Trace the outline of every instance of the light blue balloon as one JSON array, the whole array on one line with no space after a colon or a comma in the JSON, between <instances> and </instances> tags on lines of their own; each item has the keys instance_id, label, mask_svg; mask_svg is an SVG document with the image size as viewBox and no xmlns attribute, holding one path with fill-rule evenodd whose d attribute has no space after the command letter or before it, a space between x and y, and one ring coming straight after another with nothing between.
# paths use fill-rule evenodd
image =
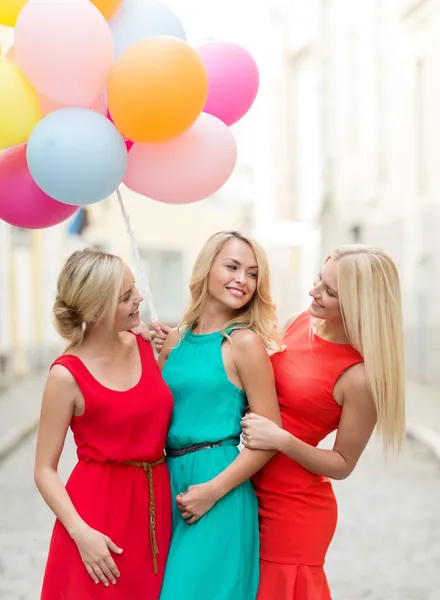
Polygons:
<instances>
[{"instance_id":1,"label":"light blue balloon","mask_svg":"<svg viewBox=\"0 0 440 600\"><path fill-rule=\"evenodd\" d=\"M67 204L81 206L92 204L104 199L114 192L123 180L127 166L127 151L124 140L115 127L106 117L89 109L76 107L59 109L48 114L38 123L32 132L27 145L27 161L29 170L36 184L48 195L56 200Z\"/></svg>"},{"instance_id":2,"label":"light blue balloon","mask_svg":"<svg viewBox=\"0 0 440 600\"><path fill-rule=\"evenodd\" d=\"M144 39L159 35L167 35L180 38L186 41L186 35L183 26L173 11L165 4L158 0L125 0L119 10L109 22L109 25L113 35L115 55L115 60L120 57L123 52L135 43Z\"/></svg>"}]
</instances>

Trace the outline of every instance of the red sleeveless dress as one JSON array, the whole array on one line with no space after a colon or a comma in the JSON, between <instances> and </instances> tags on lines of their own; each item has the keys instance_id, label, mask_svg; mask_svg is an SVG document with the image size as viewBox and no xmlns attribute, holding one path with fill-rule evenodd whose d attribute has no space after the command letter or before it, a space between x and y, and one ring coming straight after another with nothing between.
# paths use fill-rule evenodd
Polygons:
<instances>
[{"instance_id":1,"label":"red sleeveless dress","mask_svg":"<svg viewBox=\"0 0 440 600\"><path fill-rule=\"evenodd\" d=\"M259 502L261 550L259 600L329 600L331 597L323 567L327 550L334 534L337 520L337 506L331 484L327 478L313 474L285 455L279 452L253 479ZM287 347L285 351L273 356L272 361L284 429L309 444L315 446L338 427L342 409L333 398L333 389L340 375L347 369L363 360L361 356L351 345L331 343L310 333L310 314L306 312L299 316L286 332L284 343Z\"/></svg>"},{"instance_id":2,"label":"red sleeveless dress","mask_svg":"<svg viewBox=\"0 0 440 600\"><path fill-rule=\"evenodd\" d=\"M77 511L88 525L110 537L123 551L121 555L111 554L121 574L116 583L106 588L102 583L95 584L86 571L77 547L61 523L57 519L53 532L42 590L41 600L155 600L159 598L170 540L172 511L168 469L164 462L151 468L152 481L148 481L147 472L142 467L123 463L130 461L154 463L162 458L173 405L171 392L163 380L150 344L136 335L142 364L142 374L138 384L129 390L121 392L108 389L96 380L77 356L62 355L53 363L63 365L73 375L84 397L85 411L83 415L72 419L71 427L77 447L78 462L65 486ZM154 489L155 535L159 552L157 556L157 574L154 573L152 549L150 539L150 488Z\"/></svg>"}]
</instances>

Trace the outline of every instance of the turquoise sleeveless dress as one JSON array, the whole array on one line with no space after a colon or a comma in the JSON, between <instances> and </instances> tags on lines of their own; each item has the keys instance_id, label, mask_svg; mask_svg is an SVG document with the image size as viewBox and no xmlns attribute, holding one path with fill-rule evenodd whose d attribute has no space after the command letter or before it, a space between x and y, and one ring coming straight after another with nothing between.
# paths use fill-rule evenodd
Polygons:
<instances>
[{"instance_id":1,"label":"turquoise sleeveless dress","mask_svg":"<svg viewBox=\"0 0 440 600\"><path fill-rule=\"evenodd\" d=\"M182 519L174 498L191 485L207 482L224 470L239 454L240 421L247 408L246 394L228 379L223 363L221 348L224 338L220 332L198 335L188 331L170 354L163 370L163 376L174 396L174 410L166 444L173 449L179 449L201 443L223 441L221 446L199 450L182 456L168 457L173 503L173 533L160 600L255 600L259 581L259 551L258 506L252 485L249 480L231 491L195 524L189 525Z\"/></svg>"}]
</instances>

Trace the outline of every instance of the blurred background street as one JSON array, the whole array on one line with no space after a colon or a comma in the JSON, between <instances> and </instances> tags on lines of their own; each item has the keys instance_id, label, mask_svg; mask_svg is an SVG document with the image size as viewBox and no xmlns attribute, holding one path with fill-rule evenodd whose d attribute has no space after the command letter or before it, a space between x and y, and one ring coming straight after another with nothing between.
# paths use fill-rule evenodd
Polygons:
<instances>
[{"instance_id":1,"label":"blurred background street","mask_svg":"<svg viewBox=\"0 0 440 600\"><path fill-rule=\"evenodd\" d=\"M176 206L155 202L122 188L161 322L177 324L187 301L189 275L198 250L211 234L222 229L236 229L256 237L268 249L273 290L280 320L308 306L308 291L323 258L336 246L356 242L379 245L392 255L401 273L406 344L408 392L408 441L400 461L386 461L376 440L372 442L350 479L334 484L340 507L340 523L328 559L328 574L335 600L440 600L440 313L438 309L440 278L440 0L284 0L238 1L167 0L186 26L189 43L196 47L207 40L234 41L251 51L260 69L260 91L252 110L233 129L238 145L238 164L228 183L215 195L195 204ZM63 348L50 320L56 277L66 257L77 248L92 246L122 255L128 264L133 264L130 243L115 196L85 208L63 224L41 231L17 229L0 220L0 600L38 600L53 517L36 491L32 475L36 427L44 379L50 362ZM75 459L70 439L63 455L62 472L67 477ZM0 25L0 42L5 52L13 42L11 30Z\"/></svg>"},{"instance_id":2,"label":"blurred background street","mask_svg":"<svg viewBox=\"0 0 440 600\"><path fill-rule=\"evenodd\" d=\"M327 571L335 600L440 600L440 520L438 516L438 500L440 496L440 464L419 444L409 444L398 463L386 465L379 443L375 440L370 445L353 476L335 485L340 515L339 526L328 557ZM2 508L0 515L0 600L37 600L54 518L34 487L32 468L35 440L33 435L11 456L0 467L0 484ZM60 470L64 478L68 475L75 459L73 443L69 437Z\"/></svg>"}]
</instances>

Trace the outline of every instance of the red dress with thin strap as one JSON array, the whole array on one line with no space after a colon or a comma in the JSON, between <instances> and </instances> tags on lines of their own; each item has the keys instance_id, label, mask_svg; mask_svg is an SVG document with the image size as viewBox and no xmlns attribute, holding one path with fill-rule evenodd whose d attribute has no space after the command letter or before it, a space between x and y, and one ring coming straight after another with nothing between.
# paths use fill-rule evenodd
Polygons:
<instances>
[{"instance_id":1,"label":"red dress with thin strap","mask_svg":"<svg viewBox=\"0 0 440 600\"><path fill-rule=\"evenodd\" d=\"M327 550L334 534L337 520L337 505L330 481L325 477L313 474L285 455L278 453L253 479L259 502L261 550L261 567L258 600L329 600L331 597L323 567ZM340 375L347 369L363 360L361 356L351 345L331 343L310 333L310 314L306 312L299 316L286 332L284 343L287 347L285 351L273 356L272 361L284 429L314 447L338 427L342 409L334 400L333 389Z\"/></svg>"},{"instance_id":2,"label":"red dress with thin strap","mask_svg":"<svg viewBox=\"0 0 440 600\"><path fill-rule=\"evenodd\" d=\"M78 513L88 525L111 538L123 551L121 555L111 554L120 572L117 583L106 588L102 583L95 584L86 571L77 547L61 523L57 519L53 532L41 595L42 600L153 600L159 598L171 534L171 496L168 469L164 462L151 468L152 482L148 479L146 470L140 466L124 464L128 461L154 463L162 458L172 411L172 396L160 373L150 343L136 336L142 365L140 382L128 391L114 391L103 386L94 378L79 358L72 355L62 355L55 362L70 371L83 394L85 405L84 415L72 418L71 427L77 447L78 461L65 487ZM157 575L154 571L150 521L150 488L154 490L155 536L159 552L157 556Z\"/></svg>"}]
</instances>

